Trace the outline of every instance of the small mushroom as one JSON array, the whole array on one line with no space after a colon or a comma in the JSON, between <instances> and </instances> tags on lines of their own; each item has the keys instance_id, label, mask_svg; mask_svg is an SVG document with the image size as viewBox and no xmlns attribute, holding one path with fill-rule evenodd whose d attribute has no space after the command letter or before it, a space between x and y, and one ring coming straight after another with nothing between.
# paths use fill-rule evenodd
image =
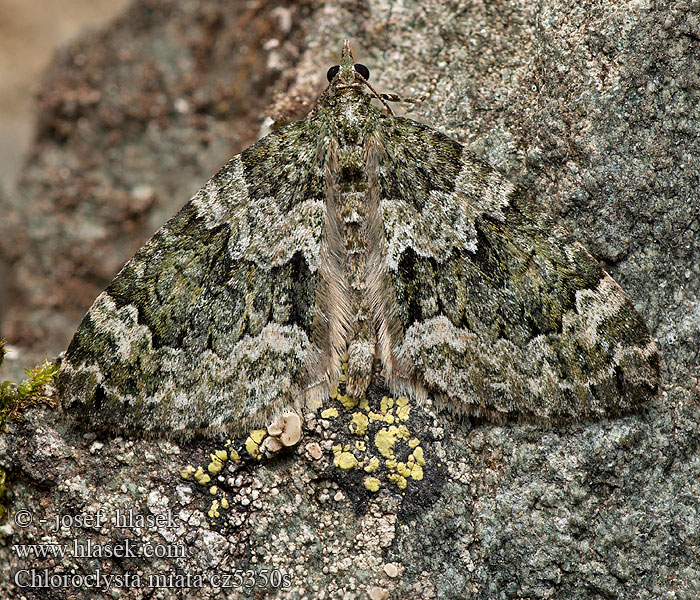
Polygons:
<instances>
[{"instance_id":1,"label":"small mushroom","mask_svg":"<svg viewBox=\"0 0 700 600\"><path fill-rule=\"evenodd\" d=\"M282 418L283 424L283 431L279 438L282 444L287 447L296 445L300 441L302 430L302 424L300 416L296 413L290 412L284 414Z\"/></svg>"},{"instance_id":2,"label":"small mushroom","mask_svg":"<svg viewBox=\"0 0 700 600\"><path fill-rule=\"evenodd\" d=\"M264 439L263 445L267 451L274 454L280 450L283 446L282 442L276 437L269 436Z\"/></svg>"},{"instance_id":3,"label":"small mushroom","mask_svg":"<svg viewBox=\"0 0 700 600\"><path fill-rule=\"evenodd\" d=\"M283 433L284 429L284 417L280 417L277 421L267 426L267 431L270 436L278 437Z\"/></svg>"}]
</instances>

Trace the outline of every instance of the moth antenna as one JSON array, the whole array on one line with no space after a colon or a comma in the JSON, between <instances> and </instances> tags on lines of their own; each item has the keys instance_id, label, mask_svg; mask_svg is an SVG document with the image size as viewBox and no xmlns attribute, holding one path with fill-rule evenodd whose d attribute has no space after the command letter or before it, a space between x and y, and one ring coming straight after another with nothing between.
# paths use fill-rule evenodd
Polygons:
<instances>
[{"instance_id":1,"label":"moth antenna","mask_svg":"<svg viewBox=\"0 0 700 600\"><path fill-rule=\"evenodd\" d=\"M387 99L385 99L386 94L379 94L372 86L361 74L356 72L356 74L361 80L372 92L374 97L381 101L387 110L390 116L395 116L391 108L387 102Z\"/></svg>"}]
</instances>

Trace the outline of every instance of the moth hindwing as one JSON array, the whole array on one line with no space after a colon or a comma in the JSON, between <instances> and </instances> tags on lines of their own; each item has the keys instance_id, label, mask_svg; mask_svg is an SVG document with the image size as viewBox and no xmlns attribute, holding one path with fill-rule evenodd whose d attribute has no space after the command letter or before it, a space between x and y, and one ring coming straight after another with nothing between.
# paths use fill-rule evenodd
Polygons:
<instances>
[{"instance_id":1,"label":"moth hindwing","mask_svg":"<svg viewBox=\"0 0 700 600\"><path fill-rule=\"evenodd\" d=\"M127 264L90 308L68 349L58 380L63 406L72 417L92 427L156 434L239 433L270 420L280 413L326 396L339 378L343 357L347 355L347 391L361 397L374 376L395 395L431 396L452 413L555 420L617 414L637 407L657 391L659 371L657 350L642 319L624 293L582 246L536 211L526 194L452 139L427 126L391 114L385 101L368 84L369 71L355 64L347 41L339 65L329 72L330 83L307 118L269 134L226 164ZM385 103L384 111L372 104L373 97Z\"/></svg>"}]
</instances>

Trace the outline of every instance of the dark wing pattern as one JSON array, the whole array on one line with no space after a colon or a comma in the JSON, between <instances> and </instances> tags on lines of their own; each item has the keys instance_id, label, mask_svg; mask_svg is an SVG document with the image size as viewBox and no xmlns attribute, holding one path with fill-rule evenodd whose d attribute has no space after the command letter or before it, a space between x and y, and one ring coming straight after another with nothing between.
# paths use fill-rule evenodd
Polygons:
<instances>
[{"instance_id":1,"label":"dark wing pattern","mask_svg":"<svg viewBox=\"0 0 700 600\"><path fill-rule=\"evenodd\" d=\"M554 421L619 414L636 407L657 392L660 358L644 322L622 290L582 246L538 212L528 196L458 144L438 132L409 119L383 120L384 135L392 137L390 164L380 181L382 188L382 208L387 244L387 261L405 334L395 351L398 359L411 371L414 380L452 412L482 415L494 418L521 417Z\"/></svg>"},{"instance_id":2,"label":"dark wing pattern","mask_svg":"<svg viewBox=\"0 0 700 600\"><path fill-rule=\"evenodd\" d=\"M318 135L307 121L290 125L264 138L225 165L127 264L91 307L70 345L57 381L64 407L72 417L93 428L151 433L241 432L298 403L311 382L319 378L320 352L311 335L324 214L323 185L315 165Z\"/></svg>"}]
</instances>

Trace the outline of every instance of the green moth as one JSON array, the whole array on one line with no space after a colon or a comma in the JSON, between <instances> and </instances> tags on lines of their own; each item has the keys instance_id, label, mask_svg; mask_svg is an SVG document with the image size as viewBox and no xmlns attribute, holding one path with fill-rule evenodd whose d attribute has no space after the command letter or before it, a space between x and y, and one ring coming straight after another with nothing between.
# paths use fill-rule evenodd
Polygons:
<instances>
[{"instance_id":1,"label":"green moth","mask_svg":"<svg viewBox=\"0 0 700 600\"><path fill-rule=\"evenodd\" d=\"M369 70L356 64L347 41L339 65L328 70L329 84L306 119L274 131L232 159L137 252L90 308L67 350L57 381L66 414L92 428L157 435L238 434L326 397L338 381L344 356L347 361L347 391L359 398L371 383L418 400L429 396L452 414L474 414L496 419L523 418L548 422L619 414L635 408L657 393L660 359L648 329L621 288L571 236L538 212L528 195L452 139L427 126L392 114L385 101L401 99L376 93L368 82ZM385 110L371 103L379 98Z\"/></svg>"}]
</instances>

